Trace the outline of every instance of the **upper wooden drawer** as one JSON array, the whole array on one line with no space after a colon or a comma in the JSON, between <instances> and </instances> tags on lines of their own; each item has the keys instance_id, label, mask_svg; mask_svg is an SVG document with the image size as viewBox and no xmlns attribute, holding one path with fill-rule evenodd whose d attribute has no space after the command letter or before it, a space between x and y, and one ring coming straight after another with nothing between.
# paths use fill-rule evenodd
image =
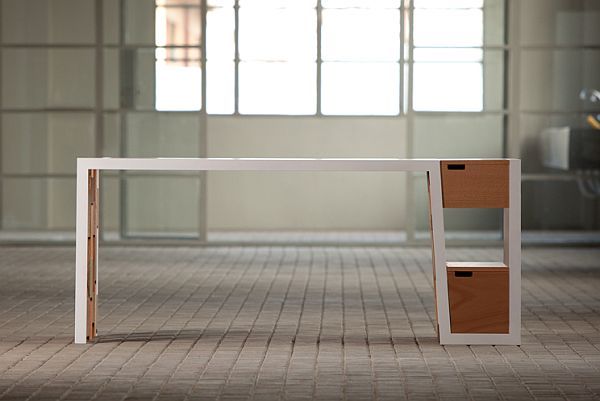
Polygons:
<instances>
[{"instance_id":1,"label":"upper wooden drawer","mask_svg":"<svg viewBox=\"0 0 600 401\"><path fill-rule=\"evenodd\" d=\"M509 160L453 160L451 161L441 161L441 167L443 202L443 208L509 208Z\"/></svg>"}]
</instances>

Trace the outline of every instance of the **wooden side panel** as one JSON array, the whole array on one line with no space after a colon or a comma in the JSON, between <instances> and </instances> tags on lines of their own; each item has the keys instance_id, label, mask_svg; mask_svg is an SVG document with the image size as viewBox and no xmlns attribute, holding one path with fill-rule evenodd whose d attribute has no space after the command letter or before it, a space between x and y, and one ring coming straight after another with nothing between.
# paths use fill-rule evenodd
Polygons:
<instances>
[{"instance_id":1,"label":"wooden side panel","mask_svg":"<svg viewBox=\"0 0 600 401\"><path fill-rule=\"evenodd\" d=\"M448 268L447 272L450 310L450 324L452 333L509 333L509 270L505 267L486 268L478 267L471 269L464 267Z\"/></svg>"},{"instance_id":2,"label":"wooden side panel","mask_svg":"<svg viewBox=\"0 0 600 401\"><path fill-rule=\"evenodd\" d=\"M453 160L451 161L441 161L442 188L443 194L443 207L448 208L509 208L509 160Z\"/></svg>"},{"instance_id":3,"label":"wooden side panel","mask_svg":"<svg viewBox=\"0 0 600 401\"><path fill-rule=\"evenodd\" d=\"M87 250L87 328L87 341L93 340L97 334L96 320L97 308L97 252L98 240L99 218L99 206L98 202L99 196L99 181L98 170L89 170L88 175L88 227Z\"/></svg>"}]
</instances>

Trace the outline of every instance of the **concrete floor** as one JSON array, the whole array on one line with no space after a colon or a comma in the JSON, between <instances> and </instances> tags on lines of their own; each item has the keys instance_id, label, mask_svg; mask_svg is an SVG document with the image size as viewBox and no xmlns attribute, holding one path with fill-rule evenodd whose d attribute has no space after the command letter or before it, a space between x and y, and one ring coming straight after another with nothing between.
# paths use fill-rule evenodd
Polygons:
<instances>
[{"instance_id":1,"label":"concrete floor","mask_svg":"<svg viewBox=\"0 0 600 401\"><path fill-rule=\"evenodd\" d=\"M523 278L523 346L438 346L435 331L429 248L283 247L149 248L102 248L100 259L99 340L91 345L72 344L74 257L73 248L39 247L0 247L0 400L17 400L230 399L284 400L299 399L346 400L390 399L502 400L600 400L600 248L578 249L550 248L525 250ZM450 260L499 260L500 250L463 248L448 250Z\"/></svg>"}]
</instances>

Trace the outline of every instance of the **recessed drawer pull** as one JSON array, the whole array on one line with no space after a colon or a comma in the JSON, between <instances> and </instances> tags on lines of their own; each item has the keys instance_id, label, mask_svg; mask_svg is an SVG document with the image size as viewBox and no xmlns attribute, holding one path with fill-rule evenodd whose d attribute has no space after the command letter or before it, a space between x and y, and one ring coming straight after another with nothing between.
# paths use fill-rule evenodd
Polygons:
<instances>
[{"instance_id":1,"label":"recessed drawer pull","mask_svg":"<svg viewBox=\"0 0 600 401\"><path fill-rule=\"evenodd\" d=\"M455 277L471 277L473 276L473 272L469 271L455 271L454 273Z\"/></svg>"},{"instance_id":2,"label":"recessed drawer pull","mask_svg":"<svg viewBox=\"0 0 600 401\"><path fill-rule=\"evenodd\" d=\"M447 167L448 170L465 170L465 164L448 164Z\"/></svg>"}]
</instances>

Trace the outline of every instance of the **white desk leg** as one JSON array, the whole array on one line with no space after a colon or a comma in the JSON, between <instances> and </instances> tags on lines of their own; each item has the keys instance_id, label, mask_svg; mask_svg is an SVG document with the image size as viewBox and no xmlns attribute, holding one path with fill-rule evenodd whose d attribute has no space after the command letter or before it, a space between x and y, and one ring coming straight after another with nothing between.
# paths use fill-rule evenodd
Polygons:
<instances>
[{"instance_id":1,"label":"white desk leg","mask_svg":"<svg viewBox=\"0 0 600 401\"><path fill-rule=\"evenodd\" d=\"M513 344L521 344L521 230L521 160L510 160L509 167L509 209L504 209L503 216L504 248L504 262L509 268L509 328L510 342Z\"/></svg>"},{"instance_id":2,"label":"white desk leg","mask_svg":"<svg viewBox=\"0 0 600 401\"><path fill-rule=\"evenodd\" d=\"M438 336L441 344L444 344L450 332L449 310L446 268L445 241L442 198L441 175L440 165L437 161L434 166L428 173L428 181L429 199L430 217L431 237L433 250L432 254L432 258L434 274L437 321Z\"/></svg>"},{"instance_id":3,"label":"white desk leg","mask_svg":"<svg viewBox=\"0 0 600 401\"><path fill-rule=\"evenodd\" d=\"M77 169L76 198L76 263L75 286L75 343L80 344L85 344L87 332L86 326L87 318L87 245L88 223L88 169L82 166L78 163Z\"/></svg>"}]
</instances>

